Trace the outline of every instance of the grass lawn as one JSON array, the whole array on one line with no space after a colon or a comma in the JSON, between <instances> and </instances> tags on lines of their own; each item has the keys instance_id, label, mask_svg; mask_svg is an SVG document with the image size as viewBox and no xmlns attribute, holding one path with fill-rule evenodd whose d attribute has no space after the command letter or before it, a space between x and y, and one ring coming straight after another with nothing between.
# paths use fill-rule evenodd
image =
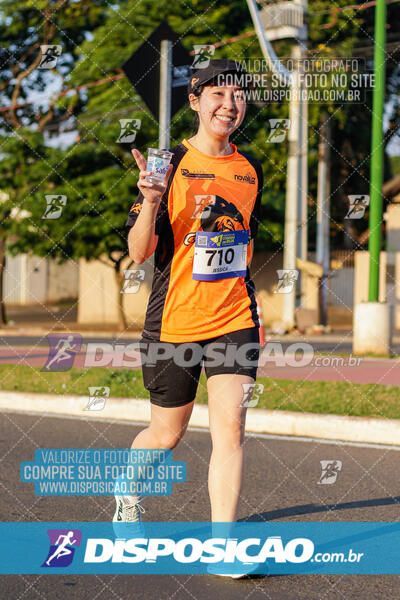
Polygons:
<instances>
[{"instance_id":1,"label":"grass lawn","mask_svg":"<svg viewBox=\"0 0 400 600\"><path fill-rule=\"evenodd\" d=\"M260 377L256 382L264 385L264 390L259 400L257 408L357 416L367 416L393 418L400 418L400 391L398 386L390 386L341 382L322 382L285 380ZM41 372L39 368L34 368L25 365L3 364L0 367L0 389L27 392L78 395L89 395L88 386L110 386L110 397L126 397L149 398L149 394L143 385L142 370L98 368L81 369L75 368L65 372ZM195 402L207 404L206 378L202 373Z\"/></svg>"}]
</instances>

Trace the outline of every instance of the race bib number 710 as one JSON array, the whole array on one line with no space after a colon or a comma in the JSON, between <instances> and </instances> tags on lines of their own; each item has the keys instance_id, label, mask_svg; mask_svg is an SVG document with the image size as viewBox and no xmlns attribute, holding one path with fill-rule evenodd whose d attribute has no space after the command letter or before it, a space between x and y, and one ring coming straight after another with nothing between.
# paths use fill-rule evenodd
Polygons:
<instances>
[{"instance_id":1,"label":"race bib number 710","mask_svg":"<svg viewBox=\"0 0 400 600\"><path fill-rule=\"evenodd\" d=\"M249 237L249 230L243 230L239 231L219 232L211 232L197 231L196 234L192 277L194 280L207 281L211 281L225 278L242 277L246 276L247 254L247 248Z\"/></svg>"}]
</instances>

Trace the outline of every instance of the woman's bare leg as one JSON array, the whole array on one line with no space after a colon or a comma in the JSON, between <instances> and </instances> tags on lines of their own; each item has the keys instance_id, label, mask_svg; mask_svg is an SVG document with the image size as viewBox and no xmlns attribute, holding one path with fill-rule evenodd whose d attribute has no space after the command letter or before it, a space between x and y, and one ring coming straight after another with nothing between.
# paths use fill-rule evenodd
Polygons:
<instances>
[{"instance_id":1,"label":"woman's bare leg","mask_svg":"<svg viewBox=\"0 0 400 600\"><path fill-rule=\"evenodd\" d=\"M151 420L149 426L140 432L133 441L131 448L136 449L173 449L179 442L186 430L192 412L194 401L193 401L181 407L162 407L151 403Z\"/></svg>"},{"instance_id":2,"label":"woman's bare leg","mask_svg":"<svg viewBox=\"0 0 400 600\"><path fill-rule=\"evenodd\" d=\"M242 481L244 450L244 436L246 412L246 407L240 406L244 399L242 384L255 382L252 377L244 375L221 374L212 376L207 380L210 429L213 447L210 461L208 482L211 505L211 521L216 522L235 522Z\"/></svg>"}]
</instances>

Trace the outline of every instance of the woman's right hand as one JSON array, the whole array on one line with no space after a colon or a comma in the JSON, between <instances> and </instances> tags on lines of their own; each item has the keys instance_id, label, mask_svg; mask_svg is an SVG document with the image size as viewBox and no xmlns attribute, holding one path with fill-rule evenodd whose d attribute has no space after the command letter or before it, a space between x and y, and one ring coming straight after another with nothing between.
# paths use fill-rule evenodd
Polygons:
<instances>
[{"instance_id":1,"label":"woman's right hand","mask_svg":"<svg viewBox=\"0 0 400 600\"><path fill-rule=\"evenodd\" d=\"M152 172L146 171L146 167L147 161L137 148L131 150L133 157L134 157L139 169L139 178L137 185L144 197L150 204L158 204L167 187L170 176L173 168L172 164L169 165L165 178L163 183L156 184L146 181L147 176L151 175Z\"/></svg>"}]
</instances>

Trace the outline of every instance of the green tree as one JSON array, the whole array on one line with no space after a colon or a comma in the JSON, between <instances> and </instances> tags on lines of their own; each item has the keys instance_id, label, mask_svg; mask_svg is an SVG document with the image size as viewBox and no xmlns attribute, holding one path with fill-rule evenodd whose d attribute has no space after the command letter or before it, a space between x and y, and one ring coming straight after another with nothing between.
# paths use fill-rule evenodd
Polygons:
<instances>
[{"instance_id":1,"label":"green tree","mask_svg":"<svg viewBox=\"0 0 400 600\"><path fill-rule=\"evenodd\" d=\"M1 42L0 57L2 68L0 72L0 95L3 105L11 108L0 113L0 128L8 131L33 125L41 131L49 124L68 118L72 113L71 108L68 112L58 110L56 99L50 99L41 106L29 104L29 96L34 92L45 92L50 84L68 77L75 64L75 51L90 32L104 22L108 2L104 0L21 0L17 3L11 0L2 0L0 4L0 36ZM39 68L42 56L41 45L61 45L61 53L52 69Z\"/></svg>"},{"instance_id":2,"label":"green tree","mask_svg":"<svg viewBox=\"0 0 400 600\"><path fill-rule=\"evenodd\" d=\"M0 50L0 96L2 109L0 113L0 130L6 138L2 147L1 170L4 175L1 182L0 228L0 323L5 324L6 318L3 297L3 275L5 267L5 256L8 249L8 235L12 228L13 214L23 214L26 195L21 194L22 190L28 193L37 183L37 168L43 168L50 155L41 137L32 136L32 130L43 132L49 126L55 126L57 130L62 122L67 120L81 109L79 102L67 103L62 106L58 104L56 98L46 97L46 91L62 83L74 66L76 48L90 32L104 22L107 0L22 0L17 3L7 0L2 0L0 4L0 38L2 42ZM56 66L51 69L38 69L42 56L41 45L61 45L61 54L57 59ZM30 223L25 225L27 237L32 243L23 244L23 227L16 232L20 237L20 252L35 251L36 242L40 247L40 235L33 239L31 229L37 227L37 223ZM42 94L45 98L31 103L32 94ZM47 170L40 177L45 183L48 175Z\"/></svg>"},{"instance_id":3,"label":"green tree","mask_svg":"<svg viewBox=\"0 0 400 600\"><path fill-rule=\"evenodd\" d=\"M183 43L190 52L195 44L217 44L231 37L252 32L253 28L246 2L242 0L233 0L230 4L218 2L211 5L205 0L178 0L174 3L164 0L142 0L139 6L124 2L114 3L104 11L101 4L95 4L100 25L92 28L92 36L82 35L78 46L71 49L75 66L66 68L65 86L84 86L71 96L63 96L52 104L53 117L38 126L45 132L67 115L73 115L78 138L67 150L52 151L49 161L55 172L48 175L44 183L21 200L22 206L33 216L18 223L19 246L66 260L83 256L88 259L101 258L114 269L118 282L122 281L121 264L127 252L123 225L136 193L137 169L127 146L118 142L121 130L119 118L141 119L141 127L134 143L143 151L158 144L158 124L125 77L107 82L108 77L121 74L121 66L144 41L164 17L180 36ZM344 202L349 190L362 191L369 178L371 94L367 94L365 104L330 105L310 104L309 117L310 183L309 194L310 242L314 237L313 224L315 215L318 130L321 110L329 110L332 119L334 136L332 154L332 196L333 234L337 244L342 244L352 233L343 233ZM266 106L250 105L243 125L231 139L242 149L256 156L263 164L265 183L262 205L262 220L257 241L257 250L282 248L285 198L287 143L273 144L267 140L270 131L268 119L288 117L288 104L271 104ZM326 0L310 0L309 5L309 55L326 57L357 56L363 51L370 63L371 52L357 49L373 45L373 10L335 9L346 6L348 0L338 0L334 6ZM251 35L218 47L215 56L243 60L262 57L256 35ZM45 224L41 220L39 206L50 184L57 193L67 195L68 201L61 218ZM172 119L171 146L190 134L193 114L187 103ZM395 60L387 63L387 96L396 94L399 86ZM388 5L388 20L394 30L400 21L399 4ZM289 56L291 44L287 41L273 43L279 56ZM390 130L392 136L398 128L398 106L394 102ZM70 4L72 8L87 6L78 2ZM106 80L89 88L84 84ZM125 324L121 305L120 322ZM19 108L17 114L25 114ZM29 168L25 175L30 178Z\"/></svg>"},{"instance_id":4,"label":"green tree","mask_svg":"<svg viewBox=\"0 0 400 600\"><path fill-rule=\"evenodd\" d=\"M18 133L0 138L2 153L2 158L0 162L0 177L2 188L0 199L0 280L2 285L5 266L5 257L6 251L15 254L22 252L26 252L37 245L42 236L37 234L36 224L41 222L33 220L27 200L33 192L41 187L48 176L48 165L54 151L45 146L43 137L40 133L19 129ZM3 292L0 296L1 314L1 323L6 324L5 308L3 298ZM17 242L19 247L12 248Z\"/></svg>"},{"instance_id":5,"label":"green tree","mask_svg":"<svg viewBox=\"0 0 400 600\"><path fill-rule=\"evenodd\" d=\"M123 277L121 263L126 254L126 241L121 231L121 198L127 198L133 193L130 178L121 178L120 169L115 167L114 158L105 147L88 143L80 146L80 153L68 153L45 146L42 133L19 130L18 135L3 139L3 159L0 163L0 174L4 187L8 192L8 197L2 206L3 214L8 217L2 220L7 229L8 251L15 255L32 249L37 256L56 259L60 263L70 260L78 261L82 257L87 260L98 259L114 269L118 291L118 301L120 305L120 326L127 327L122 308L122 296L119 292L122 286ZM15 207L23 207L14 219L10 212ZM54 208L48 208L49 201Z\"/></svg>"},{"instance_id":6,"label":"green tree","mask_svg":"<svg viewBox=\"0 0 400 600\"><path fill-rule=\"evenodd\" d=\"M109 73L118 73L121 65L144 41L161 19L165 18L182 37L181 42L191 51L194 44L218 43L233 36L252 32L253 28L246 1L235 0L229 4L218 2L212 5L202 0L190 3L179 1L172 5L165 0L155 4L150 0L144 0L139 13L127 5L121 5L94 34L94 39L83 42L81 48L83 57L72 73L72 79L77 85L104 77L103 65L107 62ZM350 221L345 220L348 193L368 193L370 141L370 124L372 109L372 90L366 90L363 103L309 104L309 201L310 245L314 244L316 207L318 132L322 110L330 112L333 132L332 165L332 242L338 246L357 244L352 238L356 232L347 229ZM282 247L285 198L287 143L276 144L268 142L269 119L288 117L287 103L262 106L249 106L247 116L241 128L232 137L232 141L261 160L264 169L265 183L262 206L262 223L257 241L257 250L277 249ZM334 6L325 0L310 0L309 5L309 57L336 58L353 56L363 58L367 69L372 69L374 10L339 9L348 5L348 0L339 0ZM90 89L85 99L85 115L93 115L92 126L79 127L83 140L91 138L97 143L108 143L118 128L117 119L112 127L112 118L118 110L126 116L142 119L142 127L136 143L143 152L147 147L158 144L158 124L125 78L116 82ZM392 52L388 50L386 99L393 99L385 145L398 130L400 118L398 95L400 84L398 66ZM215 57L225 57L243 60L262 57L257 38L254 34L217 48ZM177 143L191 131L192 113L187 105L173 117L171 145ZM388 44L398 36L400 19L400 5L391 3L388 7ZM284 57L290 55L291 41L273 42L278 55ZM127 153L114 144L109 151L119 155ZM390 166L386 161L386 177L390 177ZM365 229L365 220L356 226ZM99 113L105 116L95 118Z\"/></svg>"}]
</instances>

